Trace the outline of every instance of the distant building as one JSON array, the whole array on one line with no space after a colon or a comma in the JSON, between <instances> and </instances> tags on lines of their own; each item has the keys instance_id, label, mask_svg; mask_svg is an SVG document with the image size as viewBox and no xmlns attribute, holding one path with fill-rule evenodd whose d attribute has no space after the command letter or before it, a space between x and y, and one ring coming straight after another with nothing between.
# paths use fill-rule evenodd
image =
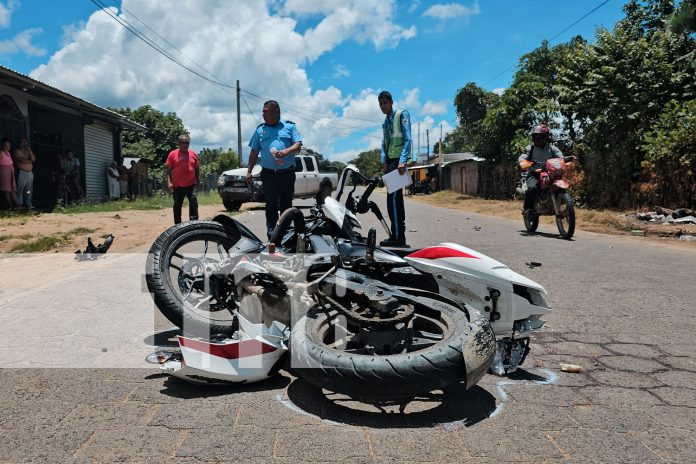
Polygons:
<instances>
[{"instance_id":1,"label":"distant building","mask_svg":"<svg viewBox=\"0 0 696 464\"><path fill-rule=\"evenodd\" d=\"M479 175L480 162L486 161L472 153L450 153L446 154L442 154L442 172L441 176L442 180L441 190L452 190L464 194L475 195L480 193L479 188ZM439 154L431 159L431 163L440 164Z\"/></svg>"},{"instance_id":2,"label":"distant building","mask_svg":"<svg viewBox=\"0 0 696 464\"><path fill-rule=\"evenodd\" d=\"M42 209L52 209L55 203L56 174L60 169L60 156L69 148L80 161L82 186L88 199L99 200L107 197L106 169L112 161L121 158L121 133L122 129L144 130L143 126L128 120L121 115L91 103L5 67L0 66L0 137L8 137L11 141L14 150L22 137L28 140L37 158L34 168L35 175L33 205Z\"/></svg>"}]
</instances>

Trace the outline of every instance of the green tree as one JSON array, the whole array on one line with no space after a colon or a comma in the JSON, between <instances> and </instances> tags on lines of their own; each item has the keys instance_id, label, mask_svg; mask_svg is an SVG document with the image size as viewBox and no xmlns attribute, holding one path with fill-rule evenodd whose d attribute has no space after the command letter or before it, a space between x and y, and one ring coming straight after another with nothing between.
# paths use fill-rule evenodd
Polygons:
<instances>
[{"instance_id":1,"label":"green tree","mask_svg":"<svg viewBox=\"0 0 696 464\"><path fill-rule=\"evenodd\" d=\"M148 105L136 109L126 108L116 108L111 110L121 114L133 121L145 126L145 131L125 130L122 134L123 151L133 155L137 149L144 150L136 154L152 161L156 164L165 162L168 154L172 149L176 148L178 136L188 132L185 128L182 121L174 112L164 113Z\"/></svg>"},{"instance_id":2,"label":"green tree","mask_svg":"<svg viewBox=\"0 0 696 464\"><path fill-rule=\"evenodd\" d=\"M164 113L153 108L149 104L136 109L126 108L111 108L111 110L121 114L133 121L145 126L145 131L123 130L122 135L122 153L124 157L144 158L151 161L149 172L150 176L159 179L164 179L164 163L169 152L176 147L178 136L187 132L180 118L174 113Z\"/></svg>"},{"instance_id":3,"label":"green tree","mask_svg":"<svg viewBox=\"0 0 696 464\"><path fill-rule=\"evenodd\" d=\"M379 149L372 150L360 153L357 158L353 159L350 163L355 165L360 171L364 175L371 178L382 173L382 166L380 162L381 150Z\"/></svg>"},{"instance_id":4,"label":"green tree","mask_svg":"<svg viewBox=\"0 0 696 464\"><path fill-rule=\"evenodd\" d=\"M664 19L670 10L659 0L646 5L638 5L634 1L627 4L628 17L617 25L614 31L598 30L596 43L578 48L561 72L558 87L560 104L564 111L574 114L581 132L580 147L591 163L589 181L595 187L588 200L597 205L635 206L637 184L643 168L642 163L644 159L643 137L659 119L666 104L671 100L683 101L693 99L696 83L693 70L686 60L680 59L694 49L694 42L688 36L665 31ZM663 22L655 19L662 13Z\"/></svg>"},{"instance_id":5,"label":"green tree","mask_svg":"<svg viewBox=\"0 0 696 464\"><path fill-rule=\"evenodd\" d=\"M209 174L220 174L225 171L239 167L239 160L237 154L230 148L224 149L221 147L216 149L202 148L198 154L200 166L201 177L205 177Z\"/></svg>"}]
</instances>

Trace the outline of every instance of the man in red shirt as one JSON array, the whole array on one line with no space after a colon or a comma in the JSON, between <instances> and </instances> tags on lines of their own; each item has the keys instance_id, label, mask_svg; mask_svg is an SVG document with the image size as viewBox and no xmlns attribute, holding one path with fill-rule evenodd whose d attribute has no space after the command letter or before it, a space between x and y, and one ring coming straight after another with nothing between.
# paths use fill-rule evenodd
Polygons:
<instances>
[{"instance_id":1,"label":"man in red shirt","mask_svg":"<svg viewBox=\"0 0 696 464\"><path fill-rule=\"evenodd\" d=\"M195 152L189 149L190 141L190 137L184 134L178 137L178 144L179 148L171 151L168 156L165 164L166 166L168 189L173 192L174 203L173 208L174 220L175 224L181 223L181 213L184 197L188 198L189 206L189 219L194 220L198 219L197 187L199 180L199 161Z\"/></svg>"}]
</instances>

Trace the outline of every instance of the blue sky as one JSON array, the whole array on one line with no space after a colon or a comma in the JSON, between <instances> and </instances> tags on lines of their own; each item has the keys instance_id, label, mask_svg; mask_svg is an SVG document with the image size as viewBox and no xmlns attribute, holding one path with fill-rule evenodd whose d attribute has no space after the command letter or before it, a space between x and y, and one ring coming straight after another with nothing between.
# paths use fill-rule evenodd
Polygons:
<instances>
[{"instance_id":1,"label":"blue sky","mask_svg":"<svg viewBox=\"0 0 696 464\"><path fill-rule=\"evenodd\" d=\"M152 37L188 65L232 85L237 78L248 93L242 107L244 147L260 118L261 98L279 99L286 118L296 120L307 145L333 158L345 160L379 144L379 123L382 119L375 97L382 88L391 91L399 105L411 111L413 122L435 131L434 144L441 123L447 132L457 123L452 103L456 90L471 81L491 90L504 88L511 82L514 66L493 80L495 76L516 63L520 55L538 46L543 39L552 37L599 5L602 1L489 0L452 2L419 1L313 0L248 0L236 2L197 0L166 2L151 0L102 1L105 5L119 7L118 13ZM101 105L136 107L146 103L164 111L177 111L192 134L194 146L237 146L234 95L180 69L134 37L90 1L0 0L0 63ZM579 34L591 40L597 27L611 28L622 16L623 0L611 0L551 43L557 44ZM185 52L185 58L154 37L134 15Z\"/></svg>"}]
</instances>

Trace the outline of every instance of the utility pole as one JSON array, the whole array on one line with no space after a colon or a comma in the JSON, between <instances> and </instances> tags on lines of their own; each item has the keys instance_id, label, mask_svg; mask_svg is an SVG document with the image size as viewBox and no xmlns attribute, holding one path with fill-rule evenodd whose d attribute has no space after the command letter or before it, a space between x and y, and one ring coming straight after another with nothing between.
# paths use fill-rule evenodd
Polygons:
<instances>
[{"instance_id":1,"label":"utility pole","mask_svg":"<svg viewBox=\"0 0 696 464\"><path fill-rule=\"evenodd\" d=\"M240 97L241 93L239 82L239 80L236 81L237 113L237 118L238 140L238 149L239 165L241 168L243 161L242 150L241 127Z\"/></svg>"},{"instance_id":2,"label":"utility pole","mask_svg":"<svg viewBox=\"0 0 696 464\"><path fill-rule=\"evenodd\" d=\"M438 190L441 190L442 180L442 167L443 163L442 144L442 135L443 131L442 126L442 122L440 125L441 132L440 137L439 147L439 151L438 176Z\"/></svg>"},{"instance_id":3,"label":"utility pole","mask_svg":"<svg viewBox=\"0 0 696 464\"><path fill-rule=\"evenodd\" d=\"M429 150L429 129L426 129L426 152L429 158L430 151Z\"/></svg>"},{"instance_id":4,"label":"utility pole","mask_svg":"<svg viewBox=\"0 0 696 464\"><path fill-rule=\"evenodd\" d=\"M421 142L420 133L420 122L418 122L418 142L417 157L419 157L420 153Z\"/></svg>"}]
</instances>

